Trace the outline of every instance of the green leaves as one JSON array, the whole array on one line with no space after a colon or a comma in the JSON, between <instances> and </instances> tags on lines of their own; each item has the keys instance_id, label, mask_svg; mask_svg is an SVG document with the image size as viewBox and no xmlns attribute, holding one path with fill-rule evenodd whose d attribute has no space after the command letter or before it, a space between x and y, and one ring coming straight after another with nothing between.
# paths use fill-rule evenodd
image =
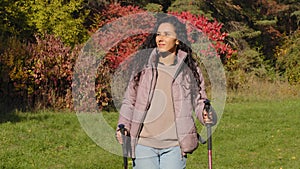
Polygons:
<instances>
[{"instance_id":1,"label":"green leaves","mask_svg":"<svg viewBox=\"0 0 300 169\"><path fill-rule=\"evenodd\" d=\"M300 54L299 56L300 50L300 33L295 32L293 36L285 41L285 45L282 48L278 48L276 53L277 59L277 63L276 67L278 71L286 77L290 84L300 84Z\"/></svg>"},{"instance_id":2,"label":"green leaves","mask_svg":"<svg viewBox=\"0 0 300 169\"><path fill-rule=\"evenodd\" d=\"M77 1L75 0L71 0L67 2L62 0L46 1L40 0L34 1L30 1L26 1L28 6L23 9L27 11L28 19L27 21L30 26L34 27L39 35L53 34L57 37L59 37L67 44L72 45L72 46L76 44L85 42L88 38L87 31L84 26L84 22L89 10L84 9L84 0Z\"/></svg>"}]
</instances>

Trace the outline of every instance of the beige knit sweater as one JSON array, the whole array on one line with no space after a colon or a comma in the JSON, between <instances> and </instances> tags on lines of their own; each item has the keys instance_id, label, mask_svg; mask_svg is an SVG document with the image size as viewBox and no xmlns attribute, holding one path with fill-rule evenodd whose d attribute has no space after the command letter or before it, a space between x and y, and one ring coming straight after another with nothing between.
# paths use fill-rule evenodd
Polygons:
<instances>
[{"instance_id":1,"label":"beige knit sweater","mask_svg":"<svg viewBox=\"0 0 300 169\"><path fill-rule=\"evenodd\" d=\"M167 66L159 63L158 66L158 77L156 86L151 104L151 105L145 119L143 128L140 135L139 144L156 148L166 148L179 145L177 136L176 132L173 102L171 92L172 94L171 87L174 75L178 65Z\"/></svg>"}]
</instances>

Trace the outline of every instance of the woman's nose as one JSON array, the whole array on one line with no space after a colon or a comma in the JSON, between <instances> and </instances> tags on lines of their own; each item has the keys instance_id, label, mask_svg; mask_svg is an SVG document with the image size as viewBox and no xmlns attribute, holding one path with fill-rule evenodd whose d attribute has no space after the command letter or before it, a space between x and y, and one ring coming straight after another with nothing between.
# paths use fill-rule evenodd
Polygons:
<instances>
[{"instance_id":1,"label":"woman's nose","mask_svg":"<svg viewBox=\"0 0 300 169\"><path fill-rule=\"evenodd\" d=\"M161 42L165 40L162 38L158 38L158 42Z\"/></svg>"},{"instance_id":2,"label":"woman's nose","mask_svg":"<svg viewBox=\"0 0 300 169\"><path fill-rule=\"evenodd\" d=\"M158 35L157 37L158 41L161 41L167 36L163 35Z\"/></svg>"}]
</instances>

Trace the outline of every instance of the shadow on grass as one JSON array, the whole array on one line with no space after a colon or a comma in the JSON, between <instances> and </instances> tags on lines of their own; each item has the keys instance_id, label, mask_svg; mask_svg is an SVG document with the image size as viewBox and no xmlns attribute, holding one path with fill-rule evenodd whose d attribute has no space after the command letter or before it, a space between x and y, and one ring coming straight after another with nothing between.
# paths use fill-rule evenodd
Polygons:
<instances>
[{"instance_id":1,"label":"shadow on grass","mask_svg":"<svg viewBox=\"0 0 300 169\"><path fill-rule=\"evenodd\" d=\"M14 111L2 113L4 112L0 111L0 124L3 123L9 122L14 123L18 123L18 122L34 120L40 121L44 121L50 118L51 116L47 114L39 113L37 113Z\"/></svg>"},{"instance_id":2,"label":"shadow on grass","mask_svg":"<svg viewBox=\"0 0 300 169\"><path fill-rule=\"evenodd\" d=\"M12 103L9 98L5 99L5 97L2 97L0 101L0 125L1 123L10 122L20 122L20 117L17 115L16 110L18 110L18 106L16 104L12 104Z\"/></svg>"},{"instance_id":3,"label":"shadow on grass","mask_svg":"<svg viewBox=\"0 0 300 169\"><path fill-rule=\"evenodd\" d=\"M33 120L42 121L47 120L50 116L46 114L39 114L25 109L20 108L20 106L17 106L13 104L4 104L2 103L4 102L0 103L0 124L3 123L9 122L14 123L16 123L24 121ZM33 115L34 114L36 115Z\"/></svg>"},{"instance_id":4,"label":"shadow on grass","mask_svg":"<svg viewBox=\"0 0 300 169\"><path fill-rule=\"evenodd\" d=\"M21 119L17 113L20 109L22 112L22 107L20 103L20 102L17 101L21 99L16 98L12 98L8 96L1 95L0 102L0 125L1 123L10 122L20 122L21 120Z\"/></svg>"},{"instance_id":5,"label":"shadow on grass","mask_svg":"<svg viewBox=\"0 0 300 169\"><path fill-rule=\"evenodd\" d=\"M21 118L14 112L2 112L1 110L0 115L0 124L3 123L10 122L14 123L22 121L21 120Z\"/></svg>"}]
</instances>

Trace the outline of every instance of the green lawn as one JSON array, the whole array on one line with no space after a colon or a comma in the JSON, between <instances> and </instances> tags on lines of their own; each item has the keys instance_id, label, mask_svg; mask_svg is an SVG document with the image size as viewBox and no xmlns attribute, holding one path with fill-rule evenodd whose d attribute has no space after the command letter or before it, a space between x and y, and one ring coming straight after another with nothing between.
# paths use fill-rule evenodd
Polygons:
<instances>
[{"instance_id":1,"label":"green lawn","mask_svg":"<svg viewBox=\"0 0 300 169\"><path fill-rule=\"evenodd\" d=\"M253 101L236 103L230 103L226 104L225 111L219 125L213 135L213 158L214 168L221 169L300 169L300 99L289 100L275 101L263 101L257 102ZM17 112L0 115L0 169L13 169L17 168L32 169L55 169L60 168L81 169L118 169L122 168L122 157L108 152L104 150L96 144L86 135L79 122L75 113L65 112L56 112L45 111L36 113L23 113ZM201 145L193 154L188 156L188 169L207 168L207 154L206 145ZM116 125L117 113L104 113L104 116L111 126Z\"/></svg>"}]
</instances>

